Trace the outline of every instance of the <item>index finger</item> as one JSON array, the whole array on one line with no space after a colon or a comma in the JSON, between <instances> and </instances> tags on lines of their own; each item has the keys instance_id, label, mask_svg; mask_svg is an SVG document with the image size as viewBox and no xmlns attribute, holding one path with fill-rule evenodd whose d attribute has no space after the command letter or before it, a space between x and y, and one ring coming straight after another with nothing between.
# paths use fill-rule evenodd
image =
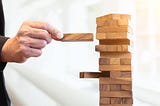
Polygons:
<instances>
[{"instance_id":1,"label":"index finger","mask_svg":"<svg viewBox=\"0 0 160 106\"><path fill-rule=\"evenodd\" d=\"M52 38L56 40L62 39L63 37L63 33L62 33L56 28L46 22L40 21L27 21L27 23L30 27L35 28L46 30L49 32L47 33L50 33Z\"/></svg>"}]
</instances>

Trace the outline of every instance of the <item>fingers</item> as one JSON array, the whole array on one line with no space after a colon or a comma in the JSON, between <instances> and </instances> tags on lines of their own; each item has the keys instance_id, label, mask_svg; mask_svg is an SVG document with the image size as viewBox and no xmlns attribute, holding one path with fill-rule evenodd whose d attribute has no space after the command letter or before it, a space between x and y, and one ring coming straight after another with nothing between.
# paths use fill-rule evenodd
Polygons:
<instances>
[{"instance_id":1,"label":"fingers","mask_svg":"<svg viewBox=\"0 0 160 106\"><path fill-rule=\"evenodd\" d=\"M37 39L28 37L26 37L22 40L21 38L22 45L23 45L33 48L37 49L41 49L45 47L47 44L46 40L41 39Z\"/></svg>"},{"instance_id":2,"label":"fingers","mask_svg":"<svg viewBox=\"0 0 160 106\"><path fill-rule=\"evenodd\" d=\"M47 44L51 42L52 39L50 34L45 30L41 29L31 28L31 31L28 35L29 37L37 39L45 40L47 43Z\"/></svg>"},{"instance_id":3,"label":"fingers","mask_svg":"<svg viewBox=\"0 0 160 106\"><path fill-rule=\"evenodd\" d=\"M33 57L38 57L42 54L42 50L41 49L29 48L28 49L26 53L25 51L25 54L26 58Z\"/></svg>"},{"instance_id":4,"label":"fingers","mask_svg":"<svg viewBox=\"0 0 160 106\"><path fill-rule=\"evenodd\" d=\"M62 39L63 38L63 34L56 28L49 24L45 22L39 21L26 21L25 23L29 25L29 26L33 28L42 29L48 31L49 34L51 34L51 37L56 40Z\"/></svg>"}]
</instances>

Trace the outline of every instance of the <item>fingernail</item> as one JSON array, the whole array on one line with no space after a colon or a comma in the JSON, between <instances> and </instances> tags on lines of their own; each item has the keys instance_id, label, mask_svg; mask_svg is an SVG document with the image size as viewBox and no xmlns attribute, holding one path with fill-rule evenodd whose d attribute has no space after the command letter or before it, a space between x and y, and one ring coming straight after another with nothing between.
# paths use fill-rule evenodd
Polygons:
<instances>
[{"instance_id":1,"label":"fingernail","mask_svg":"<svg viewBox=\"0 0 160 106\"><path fill-rule=\"evenodd\" d=\"M58 33L57 36L57 38L62 39L64 35L62 34L64 33Z\"/></svg>"}]
</instances>

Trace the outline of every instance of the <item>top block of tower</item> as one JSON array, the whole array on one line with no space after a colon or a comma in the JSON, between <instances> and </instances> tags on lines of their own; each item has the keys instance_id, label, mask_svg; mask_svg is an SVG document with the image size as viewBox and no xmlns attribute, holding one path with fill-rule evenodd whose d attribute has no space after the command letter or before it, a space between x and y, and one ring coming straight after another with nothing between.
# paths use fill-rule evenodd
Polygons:
<instances>
[{"instance_id":1,"label":"top block of tower","mask_svg":"<svg viewBox=\"0 0 160 106\"><path fill-rule=\"evenodd\" d=\"M131 16L127 14L108 14L110 15L106 15L99 17L96 18L96 21L105 20L114 20L125 19L130 20L131 18Z\"/></svg>"}]
</instances>

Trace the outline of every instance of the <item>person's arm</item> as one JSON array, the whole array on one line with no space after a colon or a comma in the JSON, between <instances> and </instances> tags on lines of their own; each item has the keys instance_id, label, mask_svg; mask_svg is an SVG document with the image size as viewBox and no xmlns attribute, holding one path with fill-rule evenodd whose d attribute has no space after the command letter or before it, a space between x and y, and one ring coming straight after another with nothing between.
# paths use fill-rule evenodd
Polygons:
<instances>
[{"instance_id":1,"label":"person's arm","mask_svg":"<svg viewBox=\"0 0 160 106\"><path fill-rule=\"evenodd\" d=\"M28 58L33 57L37 57L41 55L42 54L42 50L47 44L51 42L52 39L58 40L62 38L63 38L63 34L58 30L49 24L44 22L38 21L27 21L23 23L16 35L16 36L7 40L7 37L5 41L5 37L2 45L3 46L1 52L1 58L2 62L15 62L20 63L25 62Z\"/></svg>"}]
</instances>

